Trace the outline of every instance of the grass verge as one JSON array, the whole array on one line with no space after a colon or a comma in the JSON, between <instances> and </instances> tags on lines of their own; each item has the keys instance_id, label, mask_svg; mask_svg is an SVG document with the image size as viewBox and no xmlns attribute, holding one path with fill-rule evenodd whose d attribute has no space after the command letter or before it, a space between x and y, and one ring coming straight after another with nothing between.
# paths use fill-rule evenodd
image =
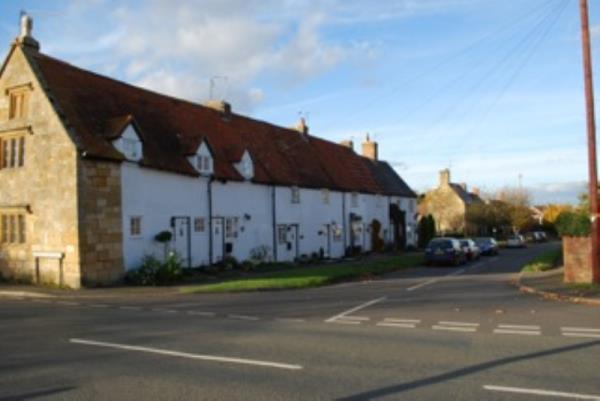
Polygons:
<instances>
[{"instance_id":1,"label":"grass verge","mask_svg":"<svg viewBox=\"0 0 600 401\"><path fill-rule=\"evenodd\" d=\"M350 262L332 265L325 265L293 268L279 271L256 275L252 277L232 279L216 283L182 287L180 291L184 293L232 292L249 291L305 288L321 286L346 280L365 278L420 265L424 260L422 254L406 254L378 260L359 262Z\"/></svg>"},{"instance_id":2,"label":"grass verge","mask_svg":"<svg viewBox=\"0 0 600 401\"><path fill-rule=\"evenodd\" d=\"M541 272L549 270L556 266L561 261L562 257L562 249L553 249L545 252L540 255L527 264L522 268L522 272Z\"/></svg>"}]
</instances>

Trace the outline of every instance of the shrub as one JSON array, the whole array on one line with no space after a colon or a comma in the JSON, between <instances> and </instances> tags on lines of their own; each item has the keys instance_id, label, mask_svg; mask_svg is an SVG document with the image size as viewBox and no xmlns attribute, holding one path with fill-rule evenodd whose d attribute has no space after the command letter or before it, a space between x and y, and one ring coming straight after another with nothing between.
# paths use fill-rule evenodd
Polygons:
<instances>
[{"instance_id":1,"label":"shrub","mask_svg":"<svg viewBox=\"0 0 600 401\"><path fill-rule=\"evenodd\" d=\"M223 270L233 270L239 268L240 265L236 258L230 255L228 255L223 258L219 264L219 265L222 269Z\"/></svg>"},{"instance_id":2,"label":"shrub","mask_svg":"<svg viewBox=\"0 0 600 401\"><path fill-rule=\"evenodd\" d=\"M160 285L167 285L181 279L182 275L181 263L178 257L175 253L171 253L163 263L153 256L145 256L140 267L126 273L125 280L126 282L133 285L149 286Z\"/></svg>"},{"instance_id":3,"label":"shrub","mask_svg":"<svg viewBox=\"0 0 600 401\"><path fill-rule=\"evenodd\" d=\"M172 233L169 231L162 231L155 236L155 240L158 242L163 243L167 243L171 241L172 239Z\"/></svg>"},{"instance_id":4,"label":"shrub","mask_svg":"<svg viewBox=\"0 0 600 401\"><path fill-rule=\"evenodd\" d=\"M556 218L555 225L557 231L560 236L583 237L589 236L591 232L591 223L587 214L580 212L563 212Z\"/></svg>"}]
</instances>

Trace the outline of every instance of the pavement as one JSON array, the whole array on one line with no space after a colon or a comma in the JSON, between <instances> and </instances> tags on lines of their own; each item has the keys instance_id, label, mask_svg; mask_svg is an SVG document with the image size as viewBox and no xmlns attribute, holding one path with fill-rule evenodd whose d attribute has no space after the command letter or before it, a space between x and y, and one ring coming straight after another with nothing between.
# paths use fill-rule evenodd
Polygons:
<instances>
[{"instance_id":1,"label":"pavement","mask_svg":"<svg viewBox=\"0 0 600 401\"><path fill-rule=\"evenodd\" d=\"M600 307L600 286L591 286L566 283L563 281L564 273L564 268L560 267L544 272L531 272L523 273L518 279L516 283L522 292L536 294L547 299L577 303Z\"/></svg>"},{"instance_id":2,"label":"pavement","mask_svg":"<svg viewBox=\"0 0 600 401\"><path fill-rule=\"evenodd\" d=\"M160 296L62 297L0 296L0 401L33 399L38 400L392 400L525 400L574 399L600 400L600 308L546 300L538 296L520 293L513 283L522 265L556 244L542 244L523 250L509 250L462 267L413 269L373 280L304 290L227 294L164 294Z\"/></svg>"}]
</instances>

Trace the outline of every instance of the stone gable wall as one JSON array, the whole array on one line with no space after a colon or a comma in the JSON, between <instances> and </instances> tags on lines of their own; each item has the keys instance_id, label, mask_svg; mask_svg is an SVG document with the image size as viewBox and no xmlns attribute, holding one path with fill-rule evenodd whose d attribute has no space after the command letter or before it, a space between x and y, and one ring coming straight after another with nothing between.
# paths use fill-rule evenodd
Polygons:
<instances>
[{"instance_id":1,"label":"stone gable wall","mask_svg":"<svg viewBox=\"0 0 600 401\"><path fill-rule=\"evenodd\" d=\"M62 265L63 285L77 288L80 284L78 228L77 223L77 155L75 147L65 131L43 90L39 85L22 51L17 47L13 52L0 79L0 136L11 134L30 125L31 131L25 134L25 162L23 167L0 170L0 211L16 210L20 213L25 212L26 226L26 244L0 244L0 272L6 277L29 279L35 278L35 265L34 252L58 252L65 255L62 261L44 258L39 258L40 277L42 281L57 283ZM26 118L8 121L9 100L5 90L23 84L32 85L28 97L28 112ZM30 206L25 210L24 205Z\"/></svg>"}]
</instances>

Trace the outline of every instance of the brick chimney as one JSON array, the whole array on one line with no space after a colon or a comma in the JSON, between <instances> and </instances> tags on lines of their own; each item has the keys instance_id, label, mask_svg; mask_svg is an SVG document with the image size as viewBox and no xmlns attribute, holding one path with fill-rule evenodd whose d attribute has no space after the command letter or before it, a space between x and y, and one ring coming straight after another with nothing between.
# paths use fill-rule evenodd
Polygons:
<instances>
[{"instance_id":1,"label":"brick chimney","mask_svg":"<svg viewBox=\"0 0 600 401\"><path fill-rule=\"evenodd\" d=\"M468 192L468 187L466 183L465 182L461 182L463 183L460 183L461 188L466 192Z\"/></svg>"},{"instance_id":2,"label":"brick chimney","mask_svg":"<svg viewBox=\"0 0 600 401\"><path fill-rule=\"evenodd\" d=\"M471 191L474 195L480 196L480 189L477 187L473 187Z\"/></svg>"},{"instance_id":3,"label":"brick chimney","mask_svg":"<svg viewBox=\"0 0 600 401\"><path fill-rule=\"evenodd\" d=\"M440 187L442 187L449 186L450 182L450 171L449 169L445 169L439 172L439 181Z\"/></svg>"},{"instance_id":4,"label":"brick chimney","mask_svg":"<svg viewBox=\"0 0 600 401\"><path fill-rule=\"evenodd\" d=\"M378 160L378 146L377 142L373 141L372 142L368 133L367 133L365 141L362 144L362 155L372 160Z\"/></svg>"},{"instance_id":5,"label":"brick chimney","mask_svg":"<svg viewBox=\"0 0 600 401\"><path fill-rule=\"evenodd\" d=\"M352 140L341 140L339 144L352 150L354 150L354 145Z\"/></svg>"},{"instance_id":6,"label":"brick chimney","mask_svg":"<svg viewBox=\"0 0 600 401\"><path fill-rule=\"evenodd\" d=\"M38 51L40 48L39 42L33 38L32 34L33 24L33 20L30 16L23 12L22 11L20 21L20 33L16 41L17 43L28 47Z\"/></svg>"}]
</instances>

